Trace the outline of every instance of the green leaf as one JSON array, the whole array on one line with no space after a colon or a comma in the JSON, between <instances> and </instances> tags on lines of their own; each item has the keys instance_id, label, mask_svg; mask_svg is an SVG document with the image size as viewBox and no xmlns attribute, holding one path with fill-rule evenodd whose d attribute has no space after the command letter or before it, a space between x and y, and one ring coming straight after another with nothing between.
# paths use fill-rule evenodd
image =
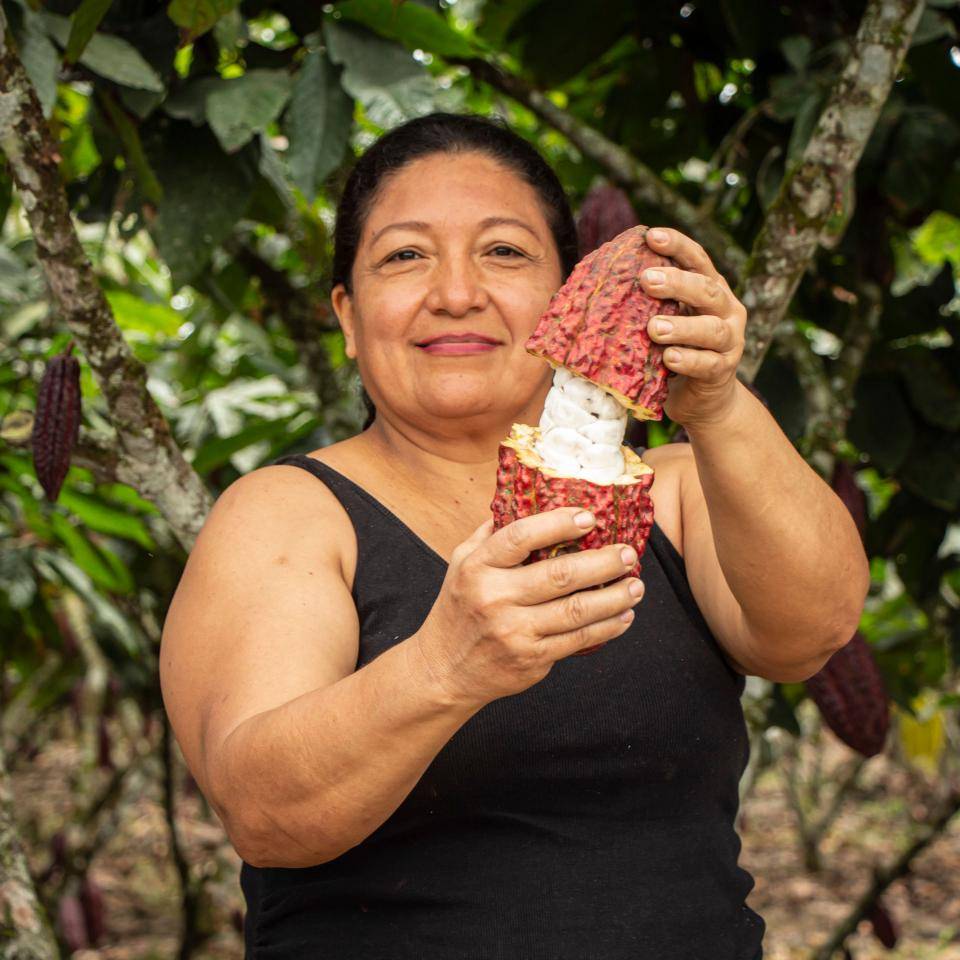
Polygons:
<instances>
[{"instance_id":1,"label":"green leaf","mask_svg":"<svg viewBox=\"0 0 960 960\"><path fill-rule=\"evenodd\" d=\"M892 378L877 376L862 376L855 385L855 405L848 427L848 437L859 449L868 454L874 465L886 473L895 473L903 462L912 443L914 434L913 418L899 387Z\"/></svg>"},{"instance_id":2,"label":"green leaf","mask_svg":"<svg viewBox=\"0 0 960 960\"><path fill-rule=\"evenodd\" d=\"M400 47L362 28L328 19L325 24L325 37L331 61L344 67L341 82L344 89L362 103L371 121L387 130L408 119L431 112L434 108L435 84L422 68Z\"/></svg>"},{"instance_id":3,"label":"green leaf","mask_svg":"<svg viewBox=\"0 0 960 960\"><path fill-rule=\"evenodd\" d=\"M289 143L287 159L293 181L308 199L312 199L327 177L337 166L343 157L348 143L353 120L353 102L340 85L335 68L320 51L311 51L306 57L295 79L290 104L285 117L285 128Z\"/></svg>"},{"instance_id":4,"label":"green leaf","mask_svg":"<svg viewBox=\"0 0 960 960\"><path fill-rule=\"evenodd\" d=\"M911 47L919 46L946 37L956 37L956 29L948 16L930 9L925 9L911 39Z\"/></svg>"},{"instance_id":5,"label":"green leaf","mask_svg":"<svg viewBox=\"0 0 960 960\"><path fill-rule=\"evenodd\" d=\"M168 338L175 336L185 321L185 317L164 303L146 301L126 289L108 290L105 294L120 328L125 331L138 331L155 337Z\"/></svg>"},{"instance_id":6,"label":"green leaf","mask_svg":"<svg viewBox=\"0 0 960 960\"><path fill-rule=\"evenodd\" d=\"M942 351L917 345L893 351L894 360L902 376L907 391L913 404L929 424L949 430L960 430L960 387L951 375L945 362L939 355Z\"/></svg>"},{"instance_id":7,"label":"green leaf","mask_svg":"<svg viewBox=\"0 0 960 960\"><path fill-rule=\"evenodd\" d=\"M224 81L209 91L206 98L205 111L211 127L227 153L233 153L245 144L257 133L264 131L281 113L290 95L291 89L291 77L284 69L257 69L251 70L236 78Z\"/></svg>"},{"instance_id":8,"label":"green leaf","mask_svg":"<svg viewBox=\"0 0 960 960\"><path fill-rule=\"evenodd\" d=\"M100 33L95 33L90 39L78 61L98 75L114 81L123 86L159 92L165 90L162 81L153 68L131 44L117 36ZM63 49L67 46L70 32L70 19L46 11L42 15L48 32Z\"/></svg>"},{"instance_id":9,"label":"green leaf","mask_svg":"<svg viewBox=\"0 0 960 960\"><path fill-rule=\"evenodd\" d=\"M208 95L228 82L218 76L207 76L194 79L182 86L165 99L162 109L171 116L177 119L185 119L197 126L207 122L206 105Z\"/></svg>"},{"instance_id":10,"label":"green leaf","mask_svg":"<svg viewBox=\"0 0 960 960\"><path fill-rule=\"evenodd\" d=\"M137 175L137 182L144 196L155 204L159 203L162 191L158 180L144 154L138 128L130 119L126 112L117 106L110 91L101 91L99 102L109 117L122 142L127 162Z\"/></svg>"},{"instance_id":11,"label":"green leaf","mask_svg":"<svg viewBox=\"0 0 960 960\"><path fill-rule=\"evenodd\" d=\"M156 549L156 544L147 527L140 518L113 508L98 498L81 493L73 489L64 489L57 502L67 509L87 527L101 533L134 541L148 550Z\"/></svg>"},{"instance_id":12,"label":"green leaf","mask_svg":"<svg viewBox=\"0 0 960 960\"><path fill-rule=\"evenodd\" d=\"M157 216L150 229L162 257L171 271L174 290L188 282L207 266L214 247L225 239L243 214L249 202L253 176L249 166L238 158L223 153L217 141L206 127L195 128L182 122L156 134L160 142L149 141L145 147L162 186L163 194Z\"/></svg>"},{"instance_id":13,"label":"green leaf","mask_svg":"<svg viewBox=\"0 0 960 960\"><path fill-rule=\"evenodd\" d=\"M86 573L96 585L105 590L118 593L130 593L133 589L133 580L128 571L121 567L123 573L119 575L114 565L108 562L102 554L100 549L94 545L60 513L55 512L50 515L51 524L56 535L67 548L68 553L80 569Z\"/></svg>"},{"instance_id":14,"label":"green leaf","mask_svg":"<svg viewBox=\"0 0 960 960\"><path fill-rule=\"evenodd\" d=\"M181 30L181 46L186 45L208 30L222 17L238 6L239 0L171 0L167 8L167 13L170 18Z\"/></svg>"},{"instance_id":15,"label":"green leaf","mask_svg":"<svg viewBox=\"0 0 960 960\"><path fill-rule=\"evenodd\" d=\"M812 50L812 41L807 35L794 35L784 38L781 42L780 46L784 57L793 70L799 73L804 71L809 61Z\"/></svg>"},{"instance_id":16,"label":"green leaf","mask_svg":"<svg viewBox=\"0 0 960 960\"><path fill-rule=\"evenodd\" d=\"M940 265L950 261L956 273L960 276L960 219L942 211L938 210L930 214L921 226L917 228L913 235L913 247L927 264Z\"/></svg>"},{"instance_id":17,"label":"green leaf","mask_svg":"<svg viewBox=\"0 0 960 960\"><path fill-rule=\"evenodd\" d=\"M298 413L291 416L272 420L255 422L231 436L214 438L201 446L192 462L192 468L204 476L211 471L226 464L235 453L264 440L274 440L287 434L290 424L302 415ZM314 423L319 423L319 419L314 417Z\"/></svg>"},{"instance_id":18,"label":"green leaf","mask_svg":"<svg viewBox=\"0 0 960 960\"><path fill-rule=\"evenodd\" d=\"M71 17L71 27L64 58L67 63L75 63L83 52L110 6L113 0L84 0Z\"/></svg>"},{"instance_id":19,"label":"green leaf","mask_svg":"<svg viewBox=\"0 0 960 960\"><path fill-rule=\"evenodd\" d=\"M419 49L443 56L456 57L469 57L478 56L480 52L468 39L455 31L445 18L434 10L416 3L407 2L397 3L392 0L347 0L336 7L343 18L362 24L385 38L398 41L411 50Z\"/></svg>"},{"instance_id":20,"label":"green leaf","mask_svg":"<svg viewBox=\"0 0 960 960\"><path fill-rule=\"evenodd\" d=\"M56 48L49 38L44 19L41 15L26 9L23 13L23 30L18 39L20 57L26 71L37 92L45 118L49 119L56 101L57 87L60 59Z\"/></svg>"},{"instance_id":21,"label":"green leaf","mask_svg":"<svg viewBox=\"0 0 960 960\"><path fill-rule=\"evenodd\" d=\"M947 434L927 428L920 433L909 452L909 456L900 474L903 485L941 510L955 511L960 503L960 471L956 468L960 460L960 436Z\"/></svg>"}]
</instances>

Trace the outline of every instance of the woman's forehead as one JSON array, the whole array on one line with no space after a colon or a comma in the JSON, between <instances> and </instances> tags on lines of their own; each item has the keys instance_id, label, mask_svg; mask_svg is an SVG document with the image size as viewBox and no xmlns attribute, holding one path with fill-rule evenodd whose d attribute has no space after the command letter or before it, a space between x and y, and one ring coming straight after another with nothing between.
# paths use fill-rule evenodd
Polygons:
<instances>
[{"instance_id":1,"label":"woman's forehead","mask_svg":"<svg viewBox=\"0 0 960 960\"><path fill-rule=\"evenodd\" d=\"M394 221L440 227L444 224L479 225L494 218L519 220L539 231L547 228L535 189L512 170L494 159L478 153L432 154L411 162L387 180L378 194L367 218L364 232L369 240Z\"/></svg>"}]
</instances>

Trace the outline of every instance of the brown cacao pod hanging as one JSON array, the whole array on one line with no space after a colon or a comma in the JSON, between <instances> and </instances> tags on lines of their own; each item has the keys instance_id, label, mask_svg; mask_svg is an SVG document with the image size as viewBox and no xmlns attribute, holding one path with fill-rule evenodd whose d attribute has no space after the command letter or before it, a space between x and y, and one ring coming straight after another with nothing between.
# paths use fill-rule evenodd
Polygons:
<instances>
[{"instance_id":1,"label":"brown cacao pod hanging","mask_svg":"<svg viewBox=\"0 0 960 960\"><path fill-rule=\"evenodd\" d=\"M577 222L579 245L579 254L582 258L625 231L640 224L627 194L619 188L609 185L598 185L589 190L580 207Z\"/></svg>"},{"instance_id":2,"label":"brown cacao pod hanging","mask_svg":"<svg viewBox=\"0 0 960 960\"><path fill-rule=\"evenodd\" d=\"M883 750L889 726L889 697L879 668L867 642L858 630L849 642L834 654L821 670L805 682L806 689L818 707L827 725L839 739L865 757L871 757Z\"/></svg>"},{"instance_id":3,"label":"brown cacao pod hanging","mask_svg":"<svg viewBox=\"0 0 960 960\"><path fill-rule=\"evenodd\" d=\"M84 876L80 889L79 895L84 915L89 942L91 947L97 947L106 934L104 897L100 888L87 872Z\"/></svg>"},{"instance_id":4,"label":"brown cacao pod hanging","mask_svg":"<svg viewBox=\"0 0 960 960\"><path fill-rule=\"evenodd\" d=\"M872 927L875 937L888 949L895 949L899 938L899 934L895 922L883 904L879 901L874 904L866 915Z\"/></svg>"},{"instance_id":5,"label":"brown cacao pod hanging","mask_svg":"<svg viewBox=\"0 0 960 960\"><path fill-rule=\"evenodd\" d=\"M867 504L864 492L855 481L856 473L852 465L846 461L836 459L831 482L831 487L847 507L854 519L862 540L865 535L867 519Z\"/></svg>"},{"instance_id":6,"label":"brown cacao pod hanging","mask_svg":"<svg viewBox=\"0 0 960 960\"><path fill-rule=\"evenodd\" d=\"M651 340L646 327L654 315L676 315L680 309L676 301L658 299L647 294L639 281L645 268L673 265L673 261L652 251L645 242L648 227L640 225L626 231L580 260L562 287L555 293L525 346L529 353L547 360L554 368L563 367L610 393L637 418L661 420L667 391L668 371L663 361L663 346Z\"/></svg>"},{"instance_id":7,"label":"brown cacao pod hanging","mask_svg":"<svg viewBox=\"0 0 960 960\"><path fill-rule=\"evenodd\" d=\"M68 894L61 897L57 909L57 925L61 939L71 952L89 947L90 943L82 905L79 897L74 894Z\"/></svg>"},{"instance_id":8,"label":"brown cacao pod hanging","mask_svg":"<svg viewBox=\"0 0 960 960\"><path fill-rule=\"evenodd\" d=\"M63 352L50 360L43 376L38 393L37 404L31 441L34 469L47 498L51 502L56 501L69 468L72 452L78 438L81 415L80 362L70 354L74 346L72 339Z\"/></svg>"}]
</instances>

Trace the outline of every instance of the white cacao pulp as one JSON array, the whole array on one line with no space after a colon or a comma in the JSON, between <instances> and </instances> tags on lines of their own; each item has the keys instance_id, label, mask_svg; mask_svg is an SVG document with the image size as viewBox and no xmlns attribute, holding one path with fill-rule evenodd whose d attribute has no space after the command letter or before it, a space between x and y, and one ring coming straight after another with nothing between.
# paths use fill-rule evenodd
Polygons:
<instances>
[{"instance_id":1,"label":"white cacao pulp","mask_svg":"<svg viewBox=\"0 0 960 960\"><path fill-rule=\"evenodd\" d=\"M553 384L546 398L540 425L540 438L535 448L545 465L560 475L584 479L599 484L614 483L625 472L624 457L621 449L627 424L627 411L617 400L600 388L559 366L555 371Z\"/></svg>"}]
</instances>

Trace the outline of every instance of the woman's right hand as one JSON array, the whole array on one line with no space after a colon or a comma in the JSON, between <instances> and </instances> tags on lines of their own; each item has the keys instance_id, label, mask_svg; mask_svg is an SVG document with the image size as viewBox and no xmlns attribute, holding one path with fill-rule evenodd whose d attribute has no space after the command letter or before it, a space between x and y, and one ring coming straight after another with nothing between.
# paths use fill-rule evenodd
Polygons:
<instances>
[{"instance_id":1,"label":"woman's right hand","mask_svg":"<svg viewBox=\"0 0 960 960\"><path fill-rule=\"evenodd\" d=\"M494 532L492 518L479 527L469 538L455 548L440 593L426 620L413 638L435 682L454 703L481 706L498 698L519 693L546 677L555 662L621 635L629 626L643 590L642 581L624 576L637 563L634 548L624 544L563 554L523 566L523 562L533 550L580 537L591 528L575 525L574 518L583 508L565 507L521 518ZM636 597L629 591L632 584L640 591Z\"/></svg>"}]
</instances>

